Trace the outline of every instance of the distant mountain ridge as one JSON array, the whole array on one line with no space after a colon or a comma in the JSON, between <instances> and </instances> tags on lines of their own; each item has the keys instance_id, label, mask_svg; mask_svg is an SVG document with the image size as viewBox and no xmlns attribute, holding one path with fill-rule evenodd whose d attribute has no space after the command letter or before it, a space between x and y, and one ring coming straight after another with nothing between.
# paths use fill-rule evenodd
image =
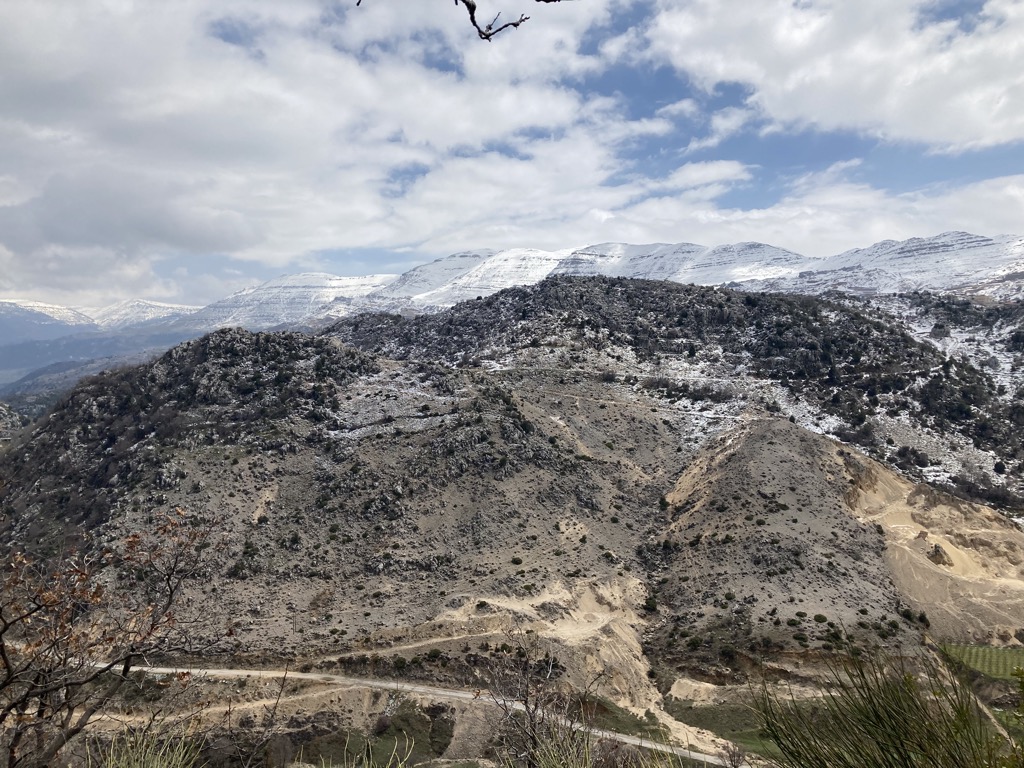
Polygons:
<instances>
[{"instance_id":1,"label":"distant mountain ridge","mask_svg":"<svg viewBox=\"0 0 1024 768\"><path fill-rule=\"evenodd\" d=\"M131 299L93 312L28 301L0 300L0 322L17 310L35 312L71 327L67 333L162 323L191 326L202 332L237 325L252 330L335 319L365 311L430 312L507 288L533 284L555 275L625 277L710 285L725 285L746 290L816 294L831 290L864 295L922 290L988 295L1001 299L1024 298L1024 237L1016 235L985 237L962 232L947 232L934 237L888 240L825 258L809 257L764 243L744 242L710 247L692 243L662 244L601 243L580 248L549 251L527 248L459 252L416 267L400 275L339 276L327 273L288 274L240 291L202 308Z\"/></svg>"},{"instance_id":2,"label":"distant mountain ridge","mask_svg":"<svg viewBox=\"0 0 1024 768\"><path fill-rule=\"evenodd\" d=\"M33 301L11 300L0 300L0 338L11 340L39 340L56 338L85 330L96 329L96 324L93 319L78 311L65 307Z\"/></svg>"},{"instance_id":3,"label":"distant mountain ridge","mask_svg":"<svg viewBox=\"0 0 1024 768\"><path fill-rule=\"evenodd\" d=\"M205 330L234 326L240 326L252 330L269 328L282 325L303 323L322 314L334 302L365 296L394 282L400 276L391 274L346 277L323 273L303 273L294 275L285 275L254 287L242 290L203 308L188 319L189 323Z\"/></svg>"},{"instance_id":4,"label":"distant mountain ridge","mask_svg":"<svg viewBox=\"0 0 1024 768\"><path fill-rule=\"evenodd\" d=\"M317 272L285 275L235 293L202 308L133 300L95 311L70 309L31 301L0 301L0 382L12 382L42 367L61 362L133 355L225 327L264 330L278 328L321 328L358 313L379 312L409 316L436 312L464 301L489 296L503 289L535 284L550 276L595 276L635 278L731 287L749 291L818 295L832 290L862 296L926 290L1007 300L1024 298L1024 237L1013 235L987 237L950 231L933 237L885 241L825 258L810 257L756 241L710 246L692 243L660 244L602 243L581 248L549 251L527 248L459 252L400 273L349 277ZM80 337L88 343L59 342Z\"/></svg>"},{"instance_id":5,"label":"distant mountain ridge","mask_svg":"<svg viewBox=\"0 0 1024 768\"><path fill-rule=\"evenodd\" d=\"M113 329L129 327L143 323L157 321L167 322L189 316L200 311L203 307L163 303L136 299L131 299L92 312L91 316L102 329Z\"/></svg>"},{"instance_id":6,"label":"distant mountain ridge","mask_svg":"<svg viewBox=\"0 0 1024 768\"><path fill-rule=\"evenodd\" d=\"M959 232L947 232L931 238L913 238L903 241L886 240L862 249L854 249L810 264L797 274L781 275L771 278L756 278L741 282L739 287L750 290L815 294L830 290L867 295L925 290L989 296L998 299L1018 299L1024 296L1024 236L1006 235L990 238Z\"/></svg>"}]
</instances>

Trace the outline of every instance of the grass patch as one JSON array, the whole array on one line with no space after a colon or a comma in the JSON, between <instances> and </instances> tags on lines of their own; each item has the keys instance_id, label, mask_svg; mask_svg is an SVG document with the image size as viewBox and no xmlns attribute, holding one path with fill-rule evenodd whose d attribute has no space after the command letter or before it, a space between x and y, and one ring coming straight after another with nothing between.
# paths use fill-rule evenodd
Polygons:
<instances>
[{"instance_id":1,"label":"grass patch","mask_svg":"<svg viewBox=\"0 0 1024 768\"><path fill-rule=\"evenodd\" d=\"M742 704L695 705L690 701L667 696L664 700L664 710L679 722L710 731L723 738L738 744L750 752L766 756L774 756L778 754L772 742L763 738L760 732L758 715L752 708Z\"/></svg>"},{"instance_id":2,"label":"grass patch","mask_svg":"<svg viewBox=\"0 0 1024 768\"><path fill-rule=\"evenodd\" d=\"M443 706L422 708L409 701L403 701L393 715L379 717L372 734L344 731L315 739L303 749L307 760L316 764L341 766L354 764L369 752L373 765L386 765L393 761L393 756L411 766L435 761L444 753L451 741L454 729L454 718Z\"/></svg>"},{"instance_id":3,"label":"grass patch","mask_svg":"<svg viewBox=\"0 0 1024 768\"><path fill-rule=\"evenodd\" d=\"M960 662L966 666L988 677L1003 680L1013 680L1012 671L1018 667L1024 667L1024 648L1002 648L980 645L968 645L948 644L943 646L943 650L952 658Z\"/></svg>"},{"instance_id":4,"label":"grass patch","mask_svg":"<svg viewBox=\"0 0 1024 768\"><path fill-rule=\"evenodd\" d=\"M944 644L941 649L948 657L986 678L1005 681L1013 681L1013 670L1019 667L1024 668L1024 648L1001 648L979 645ZM1013 738L1019 742L1024 741L1024 726L1015 710L1003 710L990 707L995 717Z\"/></svg>"},{"instance_id":5,"label":"grass patch","mask_svg":"<svg viewBox=\"0 0 1024 768\"><path fill-rule=\"evenodd\" d=\"M658 722L652 712L647 717L641 718L603 698L596 697L587 700L583 706L583 718L588 725L602 729L635 736L657 743L668 743L669 734L666 728Z\"/></svg>"}]
</instances>

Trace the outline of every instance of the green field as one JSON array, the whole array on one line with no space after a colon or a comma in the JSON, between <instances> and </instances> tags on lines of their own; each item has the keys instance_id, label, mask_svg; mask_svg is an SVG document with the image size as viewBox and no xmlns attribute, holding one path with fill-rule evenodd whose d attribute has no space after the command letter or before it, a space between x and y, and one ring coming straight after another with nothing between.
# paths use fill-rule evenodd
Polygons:
<instances>
[{"instance_id":1,"label":"green field","mask_svg":"<svg viewBox=\"0 0 1024 768\"><path fill-rule=\"evenodd\" d=\"M951 644L943 646L943 650L952 658L961 662L966 666L994 679L1010 680L1014 679L1012 673L1015 668L1024 668L1024 648L1000 648L976 645L960 645Z\"/></svg>"}]
</instances>

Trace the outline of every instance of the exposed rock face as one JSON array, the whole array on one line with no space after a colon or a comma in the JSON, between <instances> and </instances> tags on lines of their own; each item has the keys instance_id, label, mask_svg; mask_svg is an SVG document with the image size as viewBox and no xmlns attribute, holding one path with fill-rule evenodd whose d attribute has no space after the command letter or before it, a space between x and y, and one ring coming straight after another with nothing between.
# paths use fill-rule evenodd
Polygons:
<instances>
[{"instance_id":1,"label":"exposed rock face","mask_svg":"<svg viewBox=\"0 0 1024 768\"><path fill-rule=\"evenodd\" d=\"M941 545L936 543L932 547L928 553L928 559L937 565L948 566L952 566L953 562Z\"/></svg>"}]
</instances>

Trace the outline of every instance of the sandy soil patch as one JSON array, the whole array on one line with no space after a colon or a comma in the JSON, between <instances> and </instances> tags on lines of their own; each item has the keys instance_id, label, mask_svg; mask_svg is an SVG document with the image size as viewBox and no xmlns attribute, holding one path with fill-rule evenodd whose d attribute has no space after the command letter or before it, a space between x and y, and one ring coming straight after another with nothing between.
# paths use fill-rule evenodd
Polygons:
<instances>
[{"instance_id":1,"label":"sandy soil patch","mask_svg":"<svg viewBox=\"0 0 1024 768\"><path fill-rule=\"evenodd\" d=\"M1024 533L994 509L958 500L923 486L917 486L873 463L852 499L855 510L863 520L883 526L887 545L885 556L899 590L916 609L925 610L932 624L932 633L939 638L988 642L1018 643L1024 635Z\"/></svg>"}]
</instances>

